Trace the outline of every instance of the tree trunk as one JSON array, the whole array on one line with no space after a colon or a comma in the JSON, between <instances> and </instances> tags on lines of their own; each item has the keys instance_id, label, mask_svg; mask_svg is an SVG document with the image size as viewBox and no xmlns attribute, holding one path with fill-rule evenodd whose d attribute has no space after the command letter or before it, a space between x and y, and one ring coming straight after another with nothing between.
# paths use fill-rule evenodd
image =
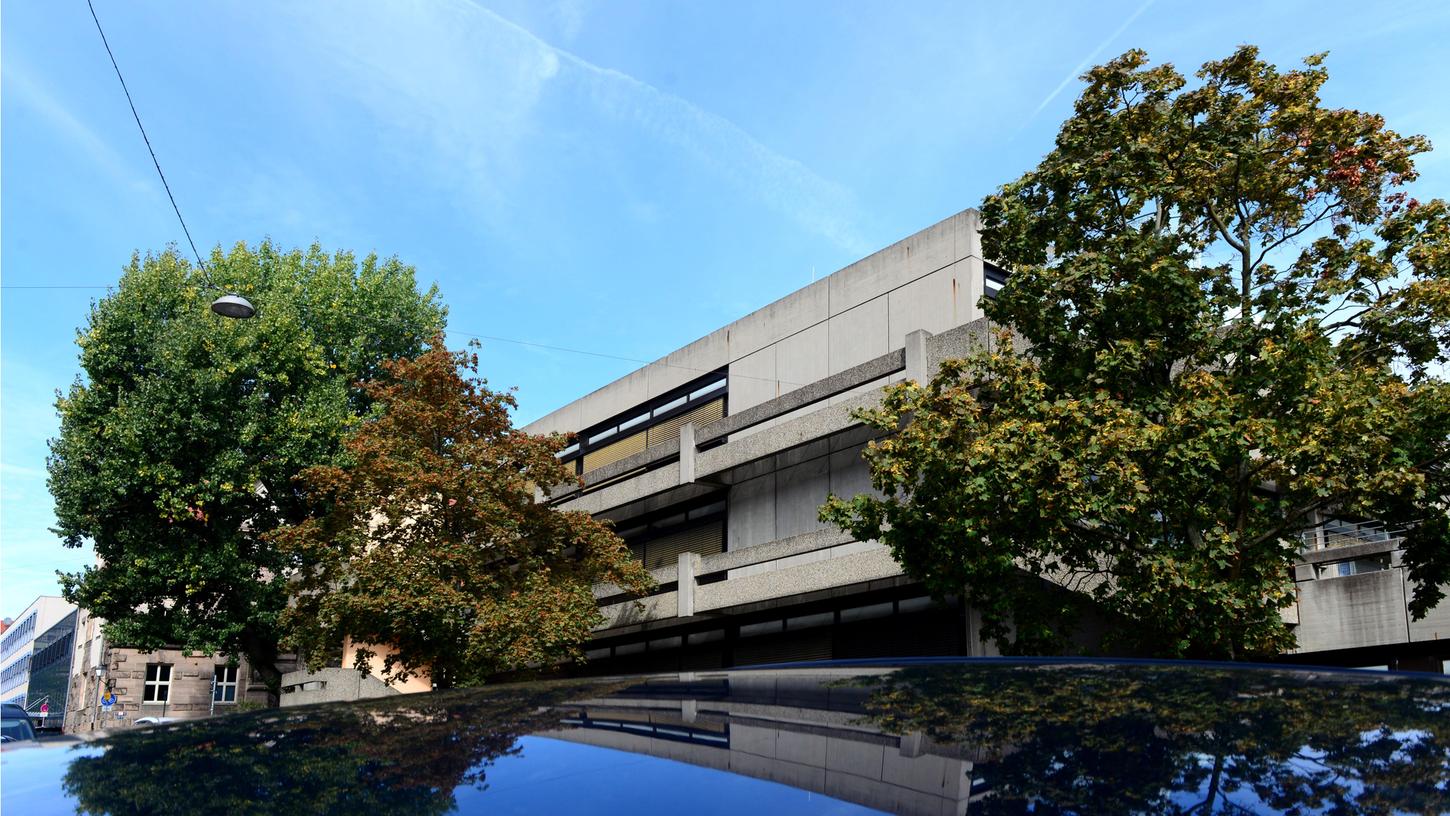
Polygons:
<instances>
[{"instance_id":1,"label":"tree trunk","mask_svg":"<svg viewBox=\"0 0 1450 816\"><path fill-rule=\"evenodd\" d=\"M262 637L250 628L242 631L241 640L242 649L250 665L260 675L267 690L267 704L270 709L280 707L281 673L277 665L278 649L275 641Z\"/></svg>"}]
</instances>

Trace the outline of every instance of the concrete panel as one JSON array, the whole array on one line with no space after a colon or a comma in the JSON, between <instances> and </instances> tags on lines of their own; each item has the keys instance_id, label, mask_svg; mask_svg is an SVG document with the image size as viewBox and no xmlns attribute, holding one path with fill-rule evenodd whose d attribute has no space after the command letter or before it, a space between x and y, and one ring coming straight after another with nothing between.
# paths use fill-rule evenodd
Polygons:
<instances>
[{"instance_id":1,"label":"concrete panel","mask_svg":"<svg viewBox=\"0 0 1450 816\"><path fill-rule=\"evenodd\" d=\"M911 273L906 262L906 252L900 242L858 261L834 273L825 280L830 286L830 316L835 316L880 296L912 279Z\"/></svg>"},{"instance_id":2,"label":"concrete panel","mask_svg":"<svg viewBox=\"0 0 1450 816\"><path fill-rule=\"evenodd\" d=\"M776 398L780 395L780 387L777 379L775 347L771 346L731 363L729 370L728 399L729 411L733 414Z\"/></svg>"},{"instance_id":3,"label":"concrete panel","mask_svg":"<svg viewBox=\"0 0 1450 816\"><path fill-rule=\"evenodd\" d=\"M846 398L843 402L807 414L754 435L742 438L732 437L728 444L698 453L696 463L696 479L703 479L742 466L778 452L858 426L850 413L857 408L879 405L880 392L874 391Z\"/></svg>"},{"instance_id":4,"label":"concrete panel","mask_svg":"<svg viewBox=\"0 0 1450 816\"><path fill-rule=\"evenodd\" d=\"M945 267L971 254L980 254L975 213L967 210L904 239L835 273L827 279L831 284L831 315L837 314Z\"/></svg>"},{"instance_id":5,"label":"concrete panel","mask_svg":"<svg viewBox=\"0 0 1450 816\"><path fill-rule=\"evenodd\" d=\"M779 398L753 407L732 412L727 416L699 429L696 440L702 444L717 438L725 437L758 423L815 403L865 382L876 380L901 370L904 366L904 350L897 350L785 394Z\"/></svg>"},{"instance_id":6,"label":"concrete panel","mask_svg":"<svg viewBox=\"0 0 1450 816\"><path fill-rule=\"evenodd\" d=\"M1398 569L1337 578L1319 579L1298 584L1301 623L1296 632L1299 652L1307 652L1407 642L1408 632L1403 584Z\"/></svg>"},{"instance_id":7,"label":"concrete panel","mask_svg":"<svg viewBox=\"0 0 1450 816\"><path fill-rule=\"evenodd\" d=\"M931 754L925 754L915 757L901 757L899 750L887 748L884 753L883 766L883 779L890 783L924 793L955 798L960 795L964 764L962 760L952 759Z\"/></svg>"},{"instance_id":8,"label":"concrete panel","mask_svg":"<svg viewBox=\"0 0 1450 816\"><path fill-rule=\"evenodd\" d=\"M726 366L730 361L726 332L722 328L670 354L647 367L649 398L654 398L689 381Z\"/></svg>"},{"instance_id":9,"label":"concrete panel","mask_svg":"<svg viewBox=\"0 0 1450 816\"><path fill-rule=\"evenodd\" d=\"M949 331L937 334L927 340L927 369L934 375L943 360L962 357L979 350L992 347L996 340L992 337L993 326L984 318L978 318Z\"/></svg>"},{"instance_id":10,"label":"concrete panel","mask_svg":"<svg viewBox=\"0 0 1450 816\"><path fill-rule=\"evenodd\" d=\"M677 617L677 592L668 592L632 601L601 607L599 611L604 618L604 623L596 627L595 632L657 619Z\"/></svg>"},{"instance_id":11,"label":"concrete panel","mask_svg":"<svg viewBox=\"0 0 1450 816\"><path fill-rule=\"evenodd\" d=\"M792 568L773 570L759 574L698 586L696 604L697 612L778 598L901 575L901 569L884 546L869 551L832 559L830 569L821 569L818 565L808 564Z\"/></svg>"},{"instance_id":12,"label":"concrete panel","mask_svg":"<svg viewBox=\"0 0 1450 816\"><path fill-rule=\"evenodd\" d=\"M727 519L727 550L732 551L776 541L776 476L772 473L733 486L730 492Z\"/></svg>"},{"instance_id":13,"label":"concrete panel","mask_svg":"<svg viewBox=\"0 0 1450 816\"><path fill-rule=\"evenodd\" d=\"M1426 617L1420 620L1410 619L1408 625L1409 639L1415 641L1440 640L1450 638L1450 600L1442 600L1436 607L1430 610ZM1407 580L1402 590L1407 600L1413 596L1414 584ZM1396 570L1405 574L1402 570Z\"/></svg>"},{"instance_id":14,"label":"concrete panel","mask_svg":"<svg viewBox=\"0 0 1450 816\"><path fill-rule=\"evenodd\" d=\"M704 574L769 562L778 563L778 560L802 553L832 549L852 543L850 535L836 530L824 530L738 549L732 546L727 552L703 557L698 574Z\"/></svg>"},{"instance_id":15,"label":"concrete panel","mask_svg":"<svg viewBox=\"0 0 1450 816\"><path fill-rule=\"evenodd\" d=\"M776 742L776 755L779 759L824 768L826 761L826 746L825 741L814 735L803 734L787 730L778 731Z\"/></svg>"},{"instance_id":16,"label":"concrete panel","mask_svg":"<svg viewBox=\"0 0 1450 816\"><path fill-rule=\"evenodd\" d=\"M980 257L973 256L967 258L958 265L963 271L958 273L960 306L958 325L984 318L985 314L980 304L985 293L985 264Z\"/></svg>"},{"instance_id":17,"label":"concrete panel","mask_svg":"<svg viewBox=\"0 0 1450 816\"><path fill-rule=\"evenodd\" d=\"M775 456L775 466L777 470L788 468L827 456L831 451L829 439L820 439L783 451Z\"/></svg>"},{"instance_id":18,"label":"concrete panel","mask_svg":"<svg viewBox=\"0 0 1450 816\"><path fill-rule=\"evenodd\" d=\"M818 519L819 508L825 501L830 484L829 457L822 457L782 469L777 474L775 538L782 538L823 529L826 525Z\"/></svg>"},{"instance_id":19,"label":"concrete panel","mask_svg":"<svg viewBox=\"0 0 1450 816\"><path fill-rule=\"evenodd\" d=\"M827 769L825 776L825 794L830 796L886 812L896 812L896 791L892 786L884 785L874 779L868 780L852 774Z\"/></svg>"},{"instance_id":20,"label":"concrete panel","mask_svg":"<svg viewBox=\"0 0 1450 816\"><path fill-rule=\"evenodd\" d=\"M579 411L575 418L580 425L572 430L579 430L629 410L648 400L648 376L645 369L639 369L595 392L579 402Z\"/></svg>"},{"instance_id":21,"label":"concrete panel","mask_svg":"<svg viewBox=\"0 0 1450 816\"><path fill-rule=\"evenodd\" d=\"M967 300L966 281L967 263L961 262L931 273L888 294L888 333L892 347L900 345L907 334L917 330L939 333L966 322L973 310Z\"/></svg>"},{"instance_id":22,"label":"concrete panel","mask_svg":"<svg viewBox=\"0 0 1450 816\"><path fill-rule=\"evenodd\" d=\"M884 745L832 737L825 739L826 747L826 767L833 771L840 771L873 780L883 779Z\"/></svg>"},{"instance_id":23,"label":"concrete panel","mask_svg":"<svg viewBox=\"0 0 1450 816\"><path fill-rule=\"evenodd\" d=\"M878 398L873 402L861 404L866 407L879 407L880 401L880 396L884 396L884 387L890 383L892 377L883 377L860 385L828 399L826 405L832 406L854 401L859 403L861 395L873 392L878 392Z\"/></svg>"},{"instance_id":24,"label":"concrete panel","mask_svg":"<svg viewBox=\"0 0 1450 816\"><path fill-rule=\"evenodd\" d=\"M958 257L969 257L984 258L980 236L981 222L980 213L975 209L967 209L952 216L944 222L952 232L955 251Z\"/></svg>"},{"instance_id":25,"label":"concrete panel","mask_svg":"<svg viewBox=\"0 0 1450 816\"><path fill-rule=\"evenodd\" d=\"M676 488L680 487L678 461L586 494L574 497L560 503L560 509L584 511L593 514L602 512ZM689 494L698 494L697 486L688 485L680 491Z\"/></svg>"},{"instance_id":26,"label":"concrete panel","mask_svg":"<svg viewBox=\"0 0 1450 816\"><path fill-rule=\"evenodd\" d=\"M889 336L888 301L884 296L864 303L850 310L832 317L829 323L829 373L834 374L884 354L893 347L892 340ZM895 340L895 347L901 347L904 336Z\"/></svg>"},{"instance_id":27,"label":"concrete panel","mask_svg":"<svg viewBox=\"0 0 1450 816\"><path fill-rule=\"evenodd\" d=\"M737 360L829 318L830 294L827 278L796 291L738 320L726 327L726 338L730 359Z\"/></svg>"},{"instance_id":28,"label":"concrete panel","mask_svg":"<svg viewBox=\"0 0 1450 816\"><path fill-rule=\"evenodd\" d=\"M730 728L730 751L735 752L744 752L767 758L775 758L777 754L776 748L777 736L777 731L773 729L737 724L732 724Z\"/></svg>"},{"instance_id":29,"label":"concrete panel","mask_svg":"<svg viewBox=\"0 0 1450 816\"><path fill-rule=\"evenodd\" d=\"M871 484L869 467L862 457L864 445L835 452L830 455L830 493L843 498L850 498L863 493L877 494Z\"/></svg>"},{"instance_id":30,"label":"concrete panel","mask_svg":"<svg viewBox=\"0 0 1450 816\"><path fill-rule=\"evenodd\" d=\"M730 770L735 773L760 779L778 782L800 789L824 793L825 783L825 771L818 767L813 767L770 759L731 750L730 755Z\"/></svg>"},{"instance_id":31,"label":"concrete panel","mask_svg":"<svg viewBox=\"0 0 1450 816\"><path fill-rule=\"evenodd\" d=\"M780 380L782 393L822 380L829 375L829 335L827 323L822 322L781 340L776 346L776 375Z\"/></svg>"},{"instance_id":32,"label":"concrete panel","mask_svg":"<svg viewBox=\"0 0 1450 816\"><path fill-rule=\"evenodd\" d=\"M563 433L574 433L582 427L579 420L581 413L582 399L568 404L544 416L525 426L524 430L534 434Z\"/></svg>"}]
</instances>

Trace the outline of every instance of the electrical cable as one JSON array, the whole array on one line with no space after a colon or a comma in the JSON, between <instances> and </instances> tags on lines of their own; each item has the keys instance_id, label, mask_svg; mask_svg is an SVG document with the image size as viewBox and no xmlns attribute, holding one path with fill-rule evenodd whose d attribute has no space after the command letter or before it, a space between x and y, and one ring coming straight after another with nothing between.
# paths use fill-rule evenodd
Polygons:
<instances>
[{"instance_id":1,"label":"electrical cable","mask_svg":"<svg viewBox=\"0 0 1450 816\"><path fill-rule=\"evenodd\" d=\"M212 279L192 237L142 122L126 82L100 22L91 0L87 0L88 8L140 132L180 225L197 261L198 267L207 284L218 291L222 291ZM477 334L455 330L445 330L451 333L481 340L510 343L550 350L616 360L648 366L652 361L611 354L570 348L502 337ZM112 288L108 287L68 286L39 286L7 285L0 288L7 289L61 289ZM733 375L741 378L773 382L789 385L802 385L772 378L755 377L747 375ZM665 363L667 367L710 373L702 369Z\"/></svg>"},{"instance_id":2,"label":"electrical cable","mask_svg":"<svg viewBox=\"0 0 1450 816\"><path fill-rule=\"evenodd\" d=\"M209 274L181 213L178 205L140 118L132 97L97 15L91 0L86 0L89 10L106 51L120 83L136 123L152 159L166 193L204 277L211 286L218 289Z\"/></svg>"}]
</instances>

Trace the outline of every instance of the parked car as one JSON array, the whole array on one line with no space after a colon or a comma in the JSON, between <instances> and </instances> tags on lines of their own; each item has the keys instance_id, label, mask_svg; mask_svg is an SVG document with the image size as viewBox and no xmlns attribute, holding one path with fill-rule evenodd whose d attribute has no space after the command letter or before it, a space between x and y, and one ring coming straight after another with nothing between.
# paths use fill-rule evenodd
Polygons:
<instances>
[{"instance_id":1,"label":"parked car","mask_svg":"<svg viewBox=\"0 0 1450 816\"><path fill-rule=\"evenodd\" d=\"M169 723L178 721L178 718L154 716L148 716L139 718L134 721L134 725L152 725Z\"/></svg>"},{"instance_id":2,"label":"parked car","mask_svg":"<svg viewBox=\"0 0 1450 816\"><path fill-rule=\"evenodd\" d=\"M1088 661L925 660L853 664L832 663L499 685L182 721L169 729L129 729L67 751L8 752L2 810L32 816L48 813L450 813L792 814L889 812L910 814L1083 813L1450 813L1450 681L1441 676L1221 664Z\"/></svg>"},{"instance_id":3,"label":"parked car","mask_svg":"<svg viewBox=\"0 0 1450 816\"><path fill-rule=\"evenodd\" d=\"M0 742L6 743L32 741L37 738L29 715L22 706L12 703L0 704Z\"/></svg>"}]
</instances>

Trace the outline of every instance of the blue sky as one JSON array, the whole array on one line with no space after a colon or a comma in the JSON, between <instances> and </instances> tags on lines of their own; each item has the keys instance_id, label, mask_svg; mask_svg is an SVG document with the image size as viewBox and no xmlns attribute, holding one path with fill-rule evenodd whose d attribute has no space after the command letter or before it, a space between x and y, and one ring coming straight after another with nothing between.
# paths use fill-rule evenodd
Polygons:
<instances>
[{"instance_id":1,"label":"blue sky","mask_svg":"<svg viewBox=\"0 0 1450 816\"><path fill-rule=\"evenodd\" d=\"M1037 162L1070 109L1083 68L1135 46L1189 71L1250 41L1284 67L1315 51L1330 51L1328 102L1382 112L1395 130L1424 134L1447 149L1422 159L1422 195L1442 195L1450 172L1449 7L1441 2L1016 2L559 2L200 3L95 1L99 14L193 235L203 248L270 237L280 243L397 255L442 289L457 345L471 333L649 361L860 257L971 205ZM6 2L0 5L0 540L0 615L15 615L38 594L57 592L54 569L78 570L91 555L59 546L44 480L45 441L56 432L52 395L76 376L74 331L133 253L183 240L83 2ZM480 363L494 386L517 386L523 423L637 368L631 361L486 340Z\"/></svg>"}]
</instances>

